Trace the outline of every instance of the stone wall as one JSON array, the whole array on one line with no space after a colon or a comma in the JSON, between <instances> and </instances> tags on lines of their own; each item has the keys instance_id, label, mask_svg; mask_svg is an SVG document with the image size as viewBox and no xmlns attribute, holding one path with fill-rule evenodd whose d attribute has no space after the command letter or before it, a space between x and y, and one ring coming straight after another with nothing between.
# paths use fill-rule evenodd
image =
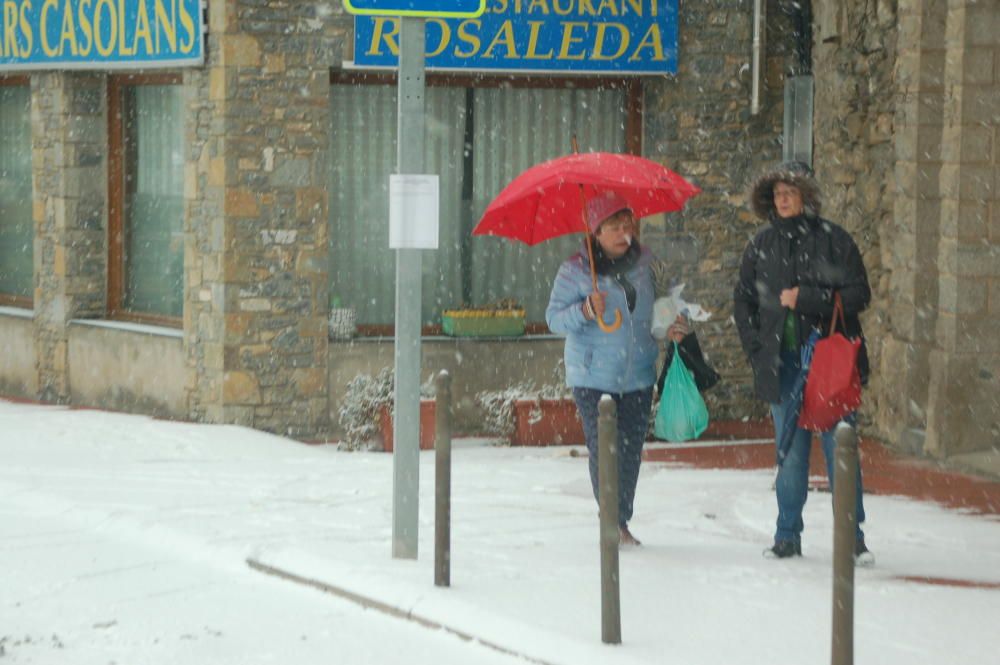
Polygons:
<instances>
[{"instance_id":1,"label":"stone wall","mask_svg":"<svg viewBox=\"0 0 1000 665\"><path fill-rule=\"evenodd\" d=\"M896 197L893 217L887 230L884 255L889 276L886 297L889 303L880 368L883 375L876 423L887 440L911 452L942 456L1000 446L1000 406L998 402L996 326L999 313L992 299L999 270L995 217L998 168L996 147L1000 100L997 95L1000 6L986 2L946 2L942 0L910 0L899 5L894 131Z\"/></svg>"},{"instance_id":2,"label":"stone wall","mask_svg":"<svg viewBox=\"0 0 1000 665\"><path fill-rule=\"evenodd\" d=\"M185 392L185 369L180 331L142 325L77 320L68 327L69 392L72 403L79 405L99 405L103 408L175 419L187 417L187 400Z\"/></svg>"},{"instance_id":3,"label":"stone wall","mask_svg":"<svg viewBox=\"0 0 1000 665\"><path fill-rule=\"evenodd\" d=\"M894 213L885 230L884 257L889 283L876 293L887 302L878 370L880 391L876 425L884 438L914 452L922 452L927 427L926 410L930 382L929 359L933 344L938 298L937 250L941 210L939 187L944 79L944 28L947 11L946 2L924 2L919 0L901 4L898 12L897 63L894 92Z\"/></svg>"},{"instance_id":4,"label":"stone wall","mask_svg":"<svg viewBox=\"0 0 1000 665\"><path fill-rule=\"evenodd\" d=\"M228 91L225 68L221 66L227 20L232 11L232 3L219 1L209 4L209 29L206 68L184 70L188 121L185 126L187 151L185 170L185 257L184 354L187 373L186 386L189 416L195 421L226 422L222 399L223 357L225 334L225 285L224 274L226 243L223 199L227 173L225 155L226 140L224 114Z\"/></svg>"},{"instance_id":5,"label":"stone wall","mask_svg":"<svg viewBox=\"0 0 1000 665\"><path fill-rule=\"evenodd\" d=\"M941 160L939 186L941 216L937 260L939 277L934 349L931 353L925 452L937 457L990 448L1000 451L1000 250L1000 147L1000 5L993 1L950 0L944 31L944 95L940 98L942 106Z\"/></svg>"},{"instance_id":6,"label":"stone wall","mask_svg":"<svg viewBox=\"0 0 1000 665\"><path fill-rule=\"evenodd\" d=\"M69 399L67 323L73 318L102 316L106 308L106 282L107 260L106 221L107 164L106 77L101 74L54 72L31 76L32 102L31 112L33 177L33 218L35 226L34 263L34 315L39 397L45 401L65 402Z\"/></svg>"},{"instance_id":7,"label":"stone wall","mask_svg":"<svg viewBox=\"0 0 1000 665\"><path fill-rule=\"evenodd\" d=\"M741 349L732 316L732 294L743 248L761 224L746 208L747 187L759 170L781 159L784 78L791 56L790 20L777 2L767 2L766 36L760 113L751 115L752 2L718 0L710 3L680 2L679 70L677 77L645 81L644 154L693 179L703 190L682 214L669 214L663 222L647 224L642 237L659 255L678 267L678 278L688 284L684 296L712 311L712 319L696 328L704 349L724 380L706 396L713 418L763 417L765 406L753 397L751 372Z\"/></svg>"},{"instance_id":8,"label":"stone wall","mask_svg":"<svg viewBox=\"0 0 1000 665\"><path fill-rule=\"evenodd\" d=\"M888 240L893 228L895 147L893 141L894 116L896 101L893 78L896 59L897 20L896 3L890 0L847 2L826 0L813 3L815 11L813 65L816 80L814 106L814 168L824 196L823 216L842 226L852 234L862 254L872 289L872 304L861 317L874 370L861 412L862 427L871 423L885 392L885 374L879 370L890 305L890 275L885 265L893 259L887 255L900 249Z\"/></svg>"},{"instance_id":9,"label":"stone wall","mask_svg":"<svg viewBox=\"0 0 1000 665\"><path fill-rule=\"evenodd\" d=\"M35 339L32 313L26 310L0 307L0 395L31 399L36 397L38 390L38 373L36 365Z\"/></svg>"},{"instance_id":10,"label":"stone wall","mask_svg":"<svg viewBox=\"0 0 1000 665\"><path fill-rule=\"evenodd\" d=\"M1000 6L990 0L814 0L815 168L825 194L825 214L851 231L863 253L874 291L873 307L863 316L876 370L862 411L866 428L903 447L940 456L1000 444L1000 350L995 332L1000 314L998 130L1000 102ZM184 378L182 408L191 419L244 424L307 438L331 431L330 377L343 375L331 362L327 340L329 71L349 55L353 21L338 3L289 3L260 0L212 1L207 66L183 70L186 102ZM769 0L761 113L750 114L752 5L748 0L714 0L704 3L680 2L680 70L676 77L644 77L643 154L694 179L704 189L685 212L646 222L642 239L675 265L689 297L714 313L698 330L706 351L725 379L708 397L714 418L763 416L764 406L752 398L751 379L731 318L731 294L742 250L761 225L746 209L746 188L759 169L781 159L784 75L796 64L789 1ZM53 402L70 400L67 324L74 318L102 318L106 312L107 78L104 74L43 72L31 75L35 251L34 337L39 397ZM382 357L373 351L372 372Z\"/></svg>"},{"instance_id":11,"label":"stone wall","mask_svg":"<svg viewBox=\"0 0 1000 665\"><path fill-rule=\"evenodd\" d=\"M334 32L319 13L329 14L328 7L309 3L269 3L231 0L211 3L211 57L206 71L187 75L191 90L209 94L193 96L190 107L197 121L188 134L192 150L188 188L192 224L188 247L188 331L198 331L189 339L187 358L191 369L192 413L215 421L234 422L297 436L308 436L328 428L327 375L327 150L329 119L329 66L333 59Z\"/></svg>"}]
</instances>

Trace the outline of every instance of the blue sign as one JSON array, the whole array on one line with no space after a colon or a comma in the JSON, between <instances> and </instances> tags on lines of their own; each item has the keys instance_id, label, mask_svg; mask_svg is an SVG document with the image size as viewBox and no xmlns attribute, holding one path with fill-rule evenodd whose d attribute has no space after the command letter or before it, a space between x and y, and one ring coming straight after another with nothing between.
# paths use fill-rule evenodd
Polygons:
<instances>
[{"instance_id":1,"label":"blue sign","mask_svg":"<svg viewBox=\"0 0 1000 665\"><path fill-rule=\"evenodd\" d=\"M351 14L427 17L476 17L482 14L485 8L486 0L344 0L345 9Z\"/></svg>"},{"instance_id":2,"label":"blue sign","mask_svg":"<svg viewBox=\"0 0 1000 665\"><path fill-rule=\"evenodd\" d=\"M172 67L201 64L204 60L204 27L200 0L4 0L0 18L0 70L39 69L104 69Z\"/></svg>"},{"instance_id":3,"label":"blue sign","mask_svg":"<svg viewBox=\"0 0 1000 665\"><path fill-rule=\"evenodd\" d=\"M489 0L485 13L476 19L428 19L426 23L426 68L440 70L623 74L677 74L678 0ZM391 17L356 16L355 21L354 66L360 68L393 68L398 66L399 40L399 20Z\"/></svg>"}]
</instances>

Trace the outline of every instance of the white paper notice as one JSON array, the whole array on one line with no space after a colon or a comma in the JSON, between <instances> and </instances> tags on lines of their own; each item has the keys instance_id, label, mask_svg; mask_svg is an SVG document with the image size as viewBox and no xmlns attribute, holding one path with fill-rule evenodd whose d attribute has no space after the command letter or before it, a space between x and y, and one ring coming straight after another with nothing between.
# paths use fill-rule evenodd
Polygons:
<instances>
[{"instance_id":1,"label":"white paper notice","mask_svg":"<svg viewBox=\"0 0 1000 665\"><path fill-rule=\"evenodd\" d=\"M389 185L389 246L393 249L437 249L439 245L439 176L435 174L391 174Z\"/></svg>"}]
</instances>

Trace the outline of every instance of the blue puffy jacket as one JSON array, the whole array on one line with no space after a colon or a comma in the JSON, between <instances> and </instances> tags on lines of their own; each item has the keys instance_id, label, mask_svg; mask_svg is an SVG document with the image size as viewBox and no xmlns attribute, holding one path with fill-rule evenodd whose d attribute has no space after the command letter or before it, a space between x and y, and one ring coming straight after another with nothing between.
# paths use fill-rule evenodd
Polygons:
<instances>
[{"instance_id":1,"label":"blue puffy jacket","mask_svg":"<svg viewBox=\"0 0 1000 665\"><path fill-rule=\"evenodd\" d=\"M605 321L612 322L614 309L622 313L622 326L611 334L601 331L596 322L587 320L582 313L582 303L593 290L588 259L584 250L562 263L555 280L546 312L546 322L552 332L566 335L564 354L567 382L570 387L583 387L615 393L626 393L652 386L656 380L655 364L658 354L658 346L651 333L654 290L650 264L655 259L649 250L642 246L639 261L628 274L628 279L636 289L636 304L633 312L629 312L624 290L612 277L598 275L598 289L606 294Z\"/></svg>"}]
</instances>

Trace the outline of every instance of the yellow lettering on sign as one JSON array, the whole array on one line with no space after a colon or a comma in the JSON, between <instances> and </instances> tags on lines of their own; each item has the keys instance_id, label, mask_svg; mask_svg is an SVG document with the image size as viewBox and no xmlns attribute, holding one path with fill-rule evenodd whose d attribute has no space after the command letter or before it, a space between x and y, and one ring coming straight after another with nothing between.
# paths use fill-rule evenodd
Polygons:
<instances>
[{"instance_id":1,"label":"yellow lettering on sign","mask_svg":"<svg viewBox=\"0 0 1000 665\"><path fill-rule=\"evenodd\" d=\"M20 11L20 24L22 36L24 37L25 43L23 50L26 55L31 53L33 46L33 34L31 25L26 14L31 10L32 5L30 0L26 0L21 4Z\"/></svg>"},{"instance_id":2,"label":"yellow lettering on sign","mask_svg":"<svg viewBox=\"0 0 1000 665\"><path fill-rule=\"evenodd\" d=\"M42 49L48 57L56 57L58 53L57 49L51 46L48 41L48 14L51 9L55 8L57 4L57 0L45 0L41 8L40 15L40 40ZM11 21L9 19L6 24L11 25Z\"/></svg>"},{"instance_id":3,"label":"yellow lettering on sign","mask_svg":"<svg viewBox=\"0 0 1000 665\"><path fill-rule=\"evenodd\" d=\"M103 56L108 56L113 52L115 44L115 36L118 31L118 17L114 5L113 0L97 0L95 7L93 24L95 45L99 54ZM109 23L108 40L105 44L101 42L102 37L103 9L107 8L108 21Z\"/></svg>"},{"instance_id":4,"label":"yellow lettering on sign","mask_svg":"<svg viewBox=\"0 0 1000 665\"><path fill-rule=\"evenodd\" d=\"M582 16L584 15L597 16L597 11L594 7L591 0L580 0L579 5L579 9L578 14Z\"/></svg>"},{"instance_id":5,"label":"yellow lettering on sign","mask_svg":"<svg viewBox=\"0 0 1000 665\"><path fill-rule=\"evenodd\" d=\"M502 14L506 13L508 5L508 0L495 0L495 4L491 7L491 13L496 14Z\"/></svg>"},{"instance_id":6,"label":"yellow lettering on sign","mask_svg":"<svg viewBox=\"0 0 1000 665\"><path fill-rule=\"evenodd\" d=\"M160 39L160 33L162 32L166 39L170 52L176 51L176 0L171 0L171 10L169 16L162 0L154 0L155 46L157 52L161 52Z\"/></svg>"},{"instance_id":7,"label":"yellow lettering on sign","mask_svg":"<svg viewBox=\"0 0 1000 665\"><path fill-rule=\"evenodd\" d=\"M652 61L662 61L666 59L663 51L662 40L662 36L660 32L659 24L652 23L633 53L629 58L629 61L634 61L641 60L640 53L645 49L651 49L653 53Z\"/></svg>"},{"instance_id":8,"label":"yellow lettering on sign","mask_svg":"<svg viewBox=\"0 0 1000 665\"><path fill-rule=\"evenodd\" d=\"M69 51L73 56L77 56L79 52L76 37L76 29L73 18L73 12L70 0L65 0L63 7L63 18L62 22L59 49L60 54L65 54L67 43L69 47Z\"/></svg>"},{"instance_id":9,"label":"yellow lettering on sign","mask_svg":"<svg viewBox=\"0 0 1000 665\"><path fill-rule=\"evenodd\" d=\"M596 32L592 59L597 60L613 60L622 56L626 51L629 45L630 35L627 29L623 24L617 23L599 23L596 27ZM603 52L606 31L610 28L617 29L621 38L621 42L616 52L612 54L606 55Z\"/></svg>"},{"instance_id":10,"label":"yellow lettering on sign","mask_svg":"<svg viewBox=\"0 0 1000 665\"><path fill-rule=\"evenodd\" d=\"M473 27L478 31L481 26L481 21L475 19L463 20L459 25L457 32L458 40L470 46L470 51L461 51L457 46L453 52L456 57L467 58L474 56L482 45L478 35L468 31Z\"/></svg>"},{"instance_id":11,"label":"yellow lettering on sign","mask_svg":"<svg viewBox=\"0 0 1000 665\"><path fill-rule=\"evenodd\" d=\"M398 55L399 51L399 47L398 42L395 38L399 31L399 26L397 21L386 17L375 16L371 43L366 55L381 55L380 42L384 41L391 54ZM387 32L383 32L387 23L391 29Z\"/></svg>"},{"instance_id":12,"label":"yellow lettering on sign","mask_svg":"<svg viewBox=\"0 0 1000 665\"><path fill-rule=\"evenodd\" d=\"M18 10L16 3L11 0L5 0L3 7L3 55L6 57L20 57L16 34Z\"/></svg>"},{"instance_id":13,"label":"yellow lettering on sign","mask_svg":"<svg viewBox=\"0 0 1000 665\"><path fill-rule=\"evenodd\" d=\"M144 37L145 45L145 53L149 54L153 53L152 38L151 38L149 17L146 7L146 0L139 0L137 8L136 29L133 44L133 52L137 52L140 39Z\"/></svg>"},{"instance_id":14,"label":"yellow lettering on sign","mask_svg":"<svg viewBox=\"0 0 1000 665\"><path fill-rule=\"evenodd\" d=\"M503 22L496 35L482 55L483 58L493 58L492 52L496 46L502 44L506 46L508 58L518 58L514 37L512 21L508 20Z\"/></svg>"},{"instance_id":15,"label":"yellow lettering on sign","mask_svg":"<svg viewBox=\"0 0 1000 665\"><path fill-rule=\"evenodd\" d=\"M92 3L91 0L80 0L78 11L78 22L82 36L85 38L85 46L80 46L79 51L80 55L85 57L89 55L93 46L93 36L91 23L88 17L89 13L89 7Z\"/></svg>"},{"instance_id":16,"label":"yellow lettering on sign","mask_svg":"<svg viewBox=\"0 0 1000 665\"><path fill-rule=\"evenodd\" d=\"M624 0L622 3L621 15L625 15L628 6L632 7L632 12L638 16L643 16L643 0ZM653 14L654 16L658 0L649 0L653 9Z\"/></svg>"},{"instance_id":17,"label":"yellow lettering on sign","mask_svg":"<svg viewBox=\"0 0 1000 665\"><path fill-rule=\"evenodd\" d=\"M585 30L588 24L584 22L565 22L562 24L563 34L558 59L563 60L583 60L585 56L584 51L574 55L570 53L570 47L583 41L583 38L574 36L574 33L577 28L582 28Z\"/></svg>"},{"instance_id":18,"label":"yellow lettering on sign","mask_svg":"<svg viewBox=\"0 0 1000 665\"><path fill-rule=\"evenodd\" d=\"M193 49L197 38L194 21L187 9L184 2L179 3L179 16L181 25L184 31L187 35L187 40L181 39L180 44L180 52L185 53L190 53Z\"/></svg>"},{"instance_id":19,"label":"yellow lettering on sign","mask_svg":"<svg viewBox=\"0 0 1000 665\"><path fill-rule=\"evenodd\" d=\"M540 28L544 26L544 22L540 21L529 21L530 31L527 49L525 56L526 59L550 59L554 56L551 50L547 53L543 54L536 53Z\"/></svg>"},{"instance_id":20,"label":"yellow lettering on sign","mask_svg":"<svg viewBox=\"0 0 1000 665\"><path fill-rule=\"evenodd\" d=\"M538 6L540 13L546 15L550 14L548 5L546 0L531 0L530 4L527 11L529 14L534 13Z\"/></svg>"},{"instance_id":21,"label":"yellow lettering on sign","mask_svg":"<svg viewBox=\"0 0 1000 665\"><path fill-rule=\"evenodd\" d=\"M597 10L599 14L603 12L607 7L609 14L617 16L618 14L618 9L612 0L602 0Z\"/></svg>"},{"instance_id":22,"label":"yellow lettering on sign","mask_svg":"<svg viewBox=\"0 0 1000 665\"><path fill-rule=\"evenodd\" d=\"M445 49L450 41L451 35L451 28L444 20L437 18L427 18L427 24L433 23L441 27L441 37L437 47L425 53L425 57L433 57L441 54Z\"/></svg>"},{"instance_id":23,"label":"yellow lettering on sign","mask_svg":"<svg viewBox=\"0 0 1000 665\"><path fill-rule=\"evenodd\" d=\"M134 55L134 50L127 46L125 37L126 27L125 0L118 0L118 43L119 55L124 56Z\"/></svg>"},{"instance_id":24,"label":"yellow lettering on sign","mask_svg":"<svg viewBox=\"0 0 1000 665\"><path fill-rule=\"evenodd\" d=\"M552 0L552 9L556 15L564 16L569 15L572 11L574 2L571 0ZM565 7L560 3L565 2Z\"/></svg>"}]
</instances>

